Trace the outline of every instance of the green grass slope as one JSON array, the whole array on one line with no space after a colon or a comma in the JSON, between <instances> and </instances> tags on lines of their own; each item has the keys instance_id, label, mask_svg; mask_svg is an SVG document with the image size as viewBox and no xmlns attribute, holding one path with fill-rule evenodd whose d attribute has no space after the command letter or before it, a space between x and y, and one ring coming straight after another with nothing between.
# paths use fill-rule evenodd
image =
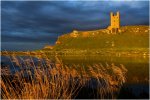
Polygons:
<instances>
[{"instance_id":1,"label":"green grass slope","mask_svg":"<svg viewBox=\"0 0 150 100\"><path fill-rule=\"evenodd\" d=\"M122 28L121 26L121 31L119 33L115 34L108 34L107 30L104 29L91 31L78 31L76 38L71 35L73 33L70 33L63 35L58 38L57 42L59 41L60 43L55 45L54 48L55 50L68 49L83 49L81 50L90 49L108 49L112 48L126 50L130 49L145 48L149 48L149 26L123 26Z\"/></svg>"}]
</instances>

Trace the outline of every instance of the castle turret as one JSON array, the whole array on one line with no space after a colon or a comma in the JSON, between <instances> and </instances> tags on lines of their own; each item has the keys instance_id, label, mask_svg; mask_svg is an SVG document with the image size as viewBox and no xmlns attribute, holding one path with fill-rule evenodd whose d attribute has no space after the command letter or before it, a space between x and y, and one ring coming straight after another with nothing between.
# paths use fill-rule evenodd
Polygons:
<instances>
[{"instance_id":1,"label":"castle turret","mask_svg":"<svg viewBox=\"0 0 150 100\"><path fill-rule=\"evenodd\" d=\"M115 34L119 31L120 25L120 13L118 11L115 16L115 14L112 13L114 12L111 12L110 15L110 26L108 27L109 33L114 33Z\"/></svg>"}]
</instances>

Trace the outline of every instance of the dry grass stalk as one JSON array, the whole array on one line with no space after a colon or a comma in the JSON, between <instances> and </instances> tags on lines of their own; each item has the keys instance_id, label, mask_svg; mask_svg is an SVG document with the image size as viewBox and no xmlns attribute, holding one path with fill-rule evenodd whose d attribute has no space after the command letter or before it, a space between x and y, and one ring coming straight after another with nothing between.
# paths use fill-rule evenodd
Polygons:
<instances>
[{"instance_id":1,"label":"dry grass stalk","mask_svg":"<svg viewBox=\"0 0 150 100\"><path fill-rule=\"evenodd\" d=\"M109 93L113 99L113 93L119 90L120 89L115 87L121 87L122 85L125 81L126 80L125 75L127 71L125 67L123 65L119 65L122 67L118 67L113 64L111 65L107 64L105 68L102 64L97 64L85 66L75 65L69 66L63 65L62 61L56 56L57 62L57 64L51 64L51 62L44 54L45 63L41 57L39 61L40 65L38 68L36 65L29 53L28 53L30 57L28 60L21 59L21 60L24 64L21 68L25 67L25 70L22 69L20 72L16 72L15 74L15 78L12 80L8 79L10 78L5 77L1 80L2 98L5 99L70 99L75 97L81 88L87 85L89 86L87 87L91 87L90 83L92 79L96 80L97 84L96 87L98 90L97 95L101 98L105 98L105 96ZM31 66L32 70L29 68Z\"/></svg>"}]
</instances>

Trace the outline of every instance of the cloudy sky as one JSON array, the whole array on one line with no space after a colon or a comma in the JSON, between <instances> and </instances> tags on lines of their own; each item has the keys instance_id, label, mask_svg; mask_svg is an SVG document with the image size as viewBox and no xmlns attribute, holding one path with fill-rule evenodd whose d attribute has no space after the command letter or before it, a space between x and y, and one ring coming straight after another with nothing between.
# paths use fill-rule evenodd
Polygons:
<instances>
[{"instance_id":1,"label":"cloudy sky","mask_svg":"<svg viewBox=\"0 0 150 100\"><path fill-rule=\"evenodd\" d=\"M74 29L79 30L92 30L96 29L105 28L109 25L109 14L111 11L116 12L116 11L120 11L121 17L121 25L149 25L149 2L147 1L128 1L122 0L124 1L110 1L112 2L104 1L2 1L1 4L1 42L2 50L33 50L40 49L44 47L44 45L53 45L57 39L57 37L63 34L70 32Z\"/></svg>"}]
</instances>

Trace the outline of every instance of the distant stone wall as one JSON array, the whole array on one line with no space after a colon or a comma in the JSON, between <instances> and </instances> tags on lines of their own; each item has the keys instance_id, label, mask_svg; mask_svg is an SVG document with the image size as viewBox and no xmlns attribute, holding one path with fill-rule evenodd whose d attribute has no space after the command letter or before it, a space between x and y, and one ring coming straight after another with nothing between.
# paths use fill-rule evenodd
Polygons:
<instances>
[{"instance_id":1,"label":"distant stone wall","mask_svg":"<svg viewBox=\"0 0 150 100\"><path fill-rule=\"evenodd\" d=\"M79 34L77 30L74 30L70 35L70 36L75 38L78 37Z\"/></svg>"}]
</instances>

